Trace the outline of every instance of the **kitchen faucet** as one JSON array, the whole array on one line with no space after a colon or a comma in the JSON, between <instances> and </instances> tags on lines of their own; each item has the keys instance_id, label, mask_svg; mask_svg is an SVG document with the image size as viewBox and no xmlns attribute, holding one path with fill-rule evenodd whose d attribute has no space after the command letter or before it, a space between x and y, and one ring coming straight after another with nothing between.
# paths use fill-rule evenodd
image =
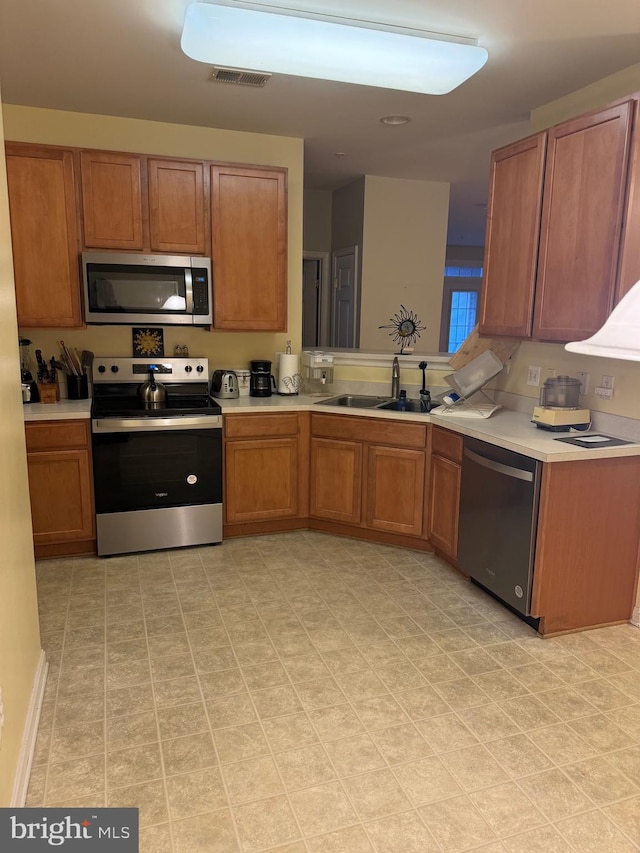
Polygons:
<instances>
[{"instance_id":1,"label":"kitchen faucet","mask_svg":"<svg viewBox=\"0 0 640 853\"><path fill-rule=\"evenodd\" d=\"M394 356L392 364L392 371L391 394L392 399L398 399L400 392L400 370L398 358Z\"/></svg>"}]
</instances>

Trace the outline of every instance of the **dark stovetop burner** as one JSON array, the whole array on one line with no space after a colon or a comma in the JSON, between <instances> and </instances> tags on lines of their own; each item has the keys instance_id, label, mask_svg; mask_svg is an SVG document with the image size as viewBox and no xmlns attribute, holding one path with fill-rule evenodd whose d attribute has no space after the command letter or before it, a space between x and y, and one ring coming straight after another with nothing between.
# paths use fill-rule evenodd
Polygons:
<instances>
[{"instance_id":1,"label":"dark stovetop burner","mask_svg":"<svg viewBox=\"0 0 640 853\"><path fill-rule=\"evenodd\" d=\"M221 407L209 396L206 384L197 391L193 385L182 387L174 384L167 389L167 398L161 408L146 408L140 398L136 387L111 384L109 385L95 385L91 414L92 418L172 417L194 415L221 415Z\"/></svg>"}]
</instances>

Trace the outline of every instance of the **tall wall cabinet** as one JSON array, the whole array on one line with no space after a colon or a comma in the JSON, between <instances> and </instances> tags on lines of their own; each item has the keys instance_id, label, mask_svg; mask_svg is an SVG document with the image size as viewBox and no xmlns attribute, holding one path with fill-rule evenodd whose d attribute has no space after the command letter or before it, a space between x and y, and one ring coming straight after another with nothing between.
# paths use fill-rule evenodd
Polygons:
<instances>
[{"instance_id":1,"label":"tall wall cabinet","mask_svg":"<svg viewBox=\"0 0 640 853\"><path fill-rule=\"evenodd\" d=\"M11 233L12 239L18 322L23 327L76 327L82 326L78 255L80 249L76 193L77 185L74 152L68 149L13 143L6 143L6 160Z\"/></svg>"},{"instance_id":2,"label":"tall wall cabinet","mask_svg":"<svg viewBox=\"0 0 640 853\"><path fill-rule=\"evenodd\" d=\"M617 297L620 269L628 276L632 247L625 229L632 226L631 203L637 176L630 153L637 99L629 99L573 119L492 153L485 253L485 275L480 320L480 334L563 342L587 338L603 325Z\"/></svg>"},{"instance_id":3,"label":"tall wall cabinet","mask_svg":"<svg viewBox=\"0 0 640 853\"><path fill-rule=\"evenodd\" d=\"M287 169L278 167L234 166L207 161L157 157L144 154L39 146L9 142L6 146L10 210L19 326L26 327L82 327L79 251L83 249L212 256L214 281L214 328L249 331L285 331L287 324Z\"/></svg>"}]
</instances>

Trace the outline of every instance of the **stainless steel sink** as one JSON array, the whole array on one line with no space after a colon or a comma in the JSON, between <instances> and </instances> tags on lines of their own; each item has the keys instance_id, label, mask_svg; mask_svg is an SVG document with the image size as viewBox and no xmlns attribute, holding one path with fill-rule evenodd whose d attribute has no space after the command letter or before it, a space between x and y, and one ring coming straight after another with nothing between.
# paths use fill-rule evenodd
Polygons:
<instances>
[{"instance_id":1,"label":"stainless steel sink","mask_svg":"<svg viewBox=\"0 0 640 853\"><path fill-rule=\"evenodd\" d=\"M375 408L379 407L386 402L389 398L378 396L356 395L343 394L324 400L318 401L315 405L326 405L351 408Z\"/></svg>"},{"instance_id":2,"label":"stainless steel sink","mask_svg":"<svg viewBox=\"0 0 640 853\"><path fill-rule=\"evenodd\" d=\"M416 413L426 413L428 410L419 399L407 399L401 404L399 400L378 396L356 395L343 394L327 399L318 401L315 405L326 405L349 408L356 408L377 409L383 411L394 411Z\"/></svg>"},{"instance_id":3,"label":"stainless steel sink","mask_svg":"<svg viewBox=\"0 0 640 853\"><path fill-rule=\"evenodd\" d=\"M376 407L381 410L390 411L404 411L414 413L426 413L427 409L420 399L407 399L402 402L396 399L392 399Z\"/></svg>"}]
</instances>

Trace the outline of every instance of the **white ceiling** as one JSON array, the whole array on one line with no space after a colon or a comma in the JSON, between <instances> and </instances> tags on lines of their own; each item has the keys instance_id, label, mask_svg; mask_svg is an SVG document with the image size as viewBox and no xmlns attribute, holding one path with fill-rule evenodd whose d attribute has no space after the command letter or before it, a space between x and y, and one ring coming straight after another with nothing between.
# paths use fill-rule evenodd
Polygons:
<instances>
[{"instance_id":1,"label":"white ceiling","mask_svg":"<svg viewBox=\"0 0 640 853\"><path fill-rule=\"evenodd\" d=\"M287 0L283 5L475 38L490 52L486 67L448 96L431 96L275 75L263 90L209 82L210 66L192 61L179 50L186 0L0 0L0 77L3 101L9 103L300 137L305 139L306 186L330 190L362 174L452 182L452 194L449 243L482 244L489 154L492 149L527 133L530 110L640 61L640 3L636 0L396 0ZM387 114L409 115L413 122L401 127L383 126L378 119Z\"/></svg>"}]
</instances>

